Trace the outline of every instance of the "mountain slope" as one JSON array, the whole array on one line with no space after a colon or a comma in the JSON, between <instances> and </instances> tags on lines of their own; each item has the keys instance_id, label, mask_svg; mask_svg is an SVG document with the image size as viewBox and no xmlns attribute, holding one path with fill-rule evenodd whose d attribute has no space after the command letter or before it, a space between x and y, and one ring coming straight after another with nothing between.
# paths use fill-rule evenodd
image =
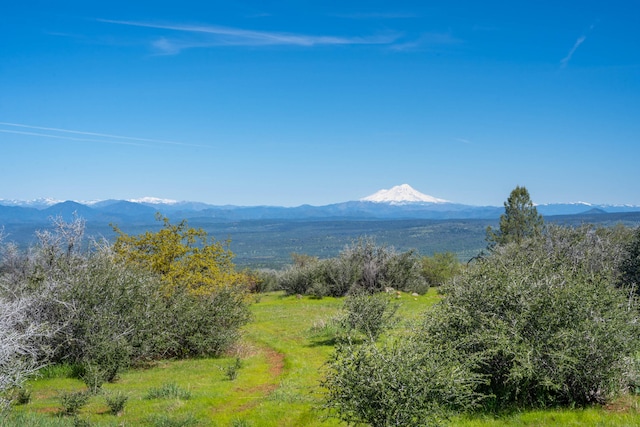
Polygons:
<instances>
[{"instance_id":1,"label":"mountain slope","mask_svg":"<svg viewBox=\"0 0 640 427\"><path fill-rule=\"evenodd\" d=\"M359 200L321 206L303 205L295 207L261 206L217 206L198 202L170 200L150 197L128 200L107 200L82 203L70 201L54 204L52 199L42 199L31 201L0 200L0 226L9 222L47 222L49 217L60 215L67 219L75 213L87 220L121 223L133 221L154 223L156 212L173 219L207 218L222 221L279 219L294 220L361 219L365 220L380 219L497 219L504 211L504 207L494 206L474 206L454 203L419 192L406 183L389 189L384 189ZM605 213L634 212L640 211L640 206L618 206L596 205L582 203L573 203L537 205L538 212L544 216L555 215L579 215L592 212L596 209Z\"/></svg>"},{"instance_id":2,"label":"mountain slope","mask_svg":"<svg viewBox=\"0 0 640 427\"><path fill-rule=\"evenodd\" d=\"M432 196L424 194L414 189L409 184L404 184L392 187L391 189L383 189L371 195L359 200L365 202L388 203L397 204L421 202L424 203L448 203L447 200L436 198Z\"/></svg>"}]
</instances>

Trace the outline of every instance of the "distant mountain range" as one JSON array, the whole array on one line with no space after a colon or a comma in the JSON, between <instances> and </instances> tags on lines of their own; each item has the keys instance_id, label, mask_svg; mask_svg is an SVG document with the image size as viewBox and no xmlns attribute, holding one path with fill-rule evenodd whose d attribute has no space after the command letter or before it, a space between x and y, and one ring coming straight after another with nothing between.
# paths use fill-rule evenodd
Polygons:
<instances>
[{"instance_id":1,"label":"distant mountain range","mask_svg":"<svg viewBox=\"0 0 640 427\"><path fill-rule=\"evenodd\" d=\"M203 229L216 239L231 239L236 264L244 267L257 268L281 268L289 264L291 253L303 253L320 257L336 256L346 245L363 236L375 238L378 243L390 245L400 250L416 249L423 254L448 251L456 253L461 260L467 261L486 247L485 234L487 226L497 226L499 217L505 211L502 206L474 206L454 203L418 192L406 184L381 191L359 200L320 206L303 205L295 207L259 206L219 206L196 202L181 202L147 197L133 200L108 200L84 202L44 199L29 201L0 200L0 235L4 235L4 239L25 248L36 242L35 231L51 228L51 218L60 216L68 222L76 215L86 220L86 235L111 240L116 236L110 224L115 224L126 233L135 234L158 229L162 225L155 220L156 212L166 216L174 223L186 218L191 226ZM547 221L568 225L587 223L602 225L626 224L632 226L640 225L640 206L624 206L594 205L584 203L537 205Z\"/></svg>"},{"instance_id":2,"label":"distant mountain range","mask_svg":"<svg viewBox=\"0 0 640 427\"><path fill-rule=\"evenodd\" d=\"M45 222L54 216L71 217L74 213L88 221L96 221L106 223L117 223L153 221L155 214L160 213L172 219L186 219L195 218L225 221L277 219L296 220L351 219L365 220L370 219L496 219L504 212L503 206L477 206L454 203L418 192L406 183L387 190L381 190L367 197L358 200L320 206L302 205L297 207L212 205L198 202L185 202L147 197L133 200L107 200L86 202L60 201L49 199L41 199L30 201L0 200L0 225L7 223L34 223ZM536 209L543 215L570 215L630 212L640 212L640 206L591 205L587 203L539 204Z\"/></svg>"}]
</instances>

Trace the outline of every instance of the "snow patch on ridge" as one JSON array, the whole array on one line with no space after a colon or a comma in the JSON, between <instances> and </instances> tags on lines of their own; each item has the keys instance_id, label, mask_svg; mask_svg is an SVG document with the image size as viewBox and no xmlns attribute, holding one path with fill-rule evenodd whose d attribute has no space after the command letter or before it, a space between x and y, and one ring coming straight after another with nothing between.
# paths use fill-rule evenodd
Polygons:
<instances>
[{"instance_id":1,"label":"snow patch on ridge","mask_svg":"<svg viewBox=\"0 0 640 427\"><path fill-rule=\"evenodd\" d=\"M0 199L0 205L6 206L29 207L40 208L44 208L49 207L62 202L63 201L51 198L38 198L30 200Z\"/></svg>"},{"instance_id":2,"label":"snow patch on ridge","mask_svg":"<svg viewBox=\"0 0 640 427\"><path fill-rule=\"evenodd\" d=\"M449 201L421 193L407 184L404 184L392 187L391 189L384 189L364 198L360 199L360 201L364 201L380 203L387 203L396 204L413 203L417 202L422 203L448 203Z\"/></svg>"},{"instance_id":3,"label":"snow patch on ridge","mask_svg":"<svg viewBox=\"0 0 640 427\"><path fill-rule=\"evenodd\" d=\"M178 201L170 199L166 199L151 197L141 197L143 198L133 199L126 200L135 203L158 204L162 204L173 205L179 203Z\"/></svg>"}]
</instances>

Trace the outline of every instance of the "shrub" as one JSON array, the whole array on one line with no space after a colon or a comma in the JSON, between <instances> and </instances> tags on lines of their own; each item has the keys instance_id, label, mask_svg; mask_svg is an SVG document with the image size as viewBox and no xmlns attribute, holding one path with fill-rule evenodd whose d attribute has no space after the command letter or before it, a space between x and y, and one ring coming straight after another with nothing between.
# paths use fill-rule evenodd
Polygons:
<instances>
[{"instance_id":1,"label":"shrub","mask_svg":"<svg viewBox=\"0 0 640 427\"><path fill-rule=\"evenodd\" d=\"M28 404L31 400L32 394L30 389L23 387L25 386L20 386L12 391L9 396L12 402L17 405L23 405Z\"/></svg>"},{"instance_id":2,"label":"shrub","mask_svg":"<svg viewBox=\"0 0 640 427\"><path fill-rule=\"evenodd\" d=\"M398 305L393 303L391 299L388 295L381 293L372 295L364 293L356 293L345 297L344 304L345 315L342 321L343 327L348 337L352 336L354 332L362 335L370 341L375 341L384 330L388 329L393 325Z\"/></svg>"},{"instance_id":3,"label":"shrub","mask_svg":"<svg viewBox=\"0 0 640 427\"><path fill-rule=\"evenodd\" d=\"M474 263L461 275L444 287L445 298L425 314L424 321L410 334L381 346L370 340L357 347L348 341L339 343L329 365L324 385L327 389L326 406L334 416L348 423L367 423L378 426L397 425L439 425L452 410L465 410L480 404L493 409L556 405L578 405L604 401L627 388L637 386L639 375L636 356L640 347L639 325L634 300L614 287L625 233L618 229L597 229L587 226L572 229L550 226L545 234L495 247L490 254Z\"/></svg>"},{"instance_id":4,"label":"shrub","mask_svg":"<svg viewBox=\"0 0 640 427\"><path fill-rule=\"evenodd\" d=\"M620 262L620 277L617 286L628 289L631 295L640 296L640 227L637 227L634 232L630 240L624 245L624 253Z\"/></svg>"},{"instance_id":5,"label":"shrub","mask_svg":"<svg viewBox=\"0 0 640 427\"><path fill-rule=\"evenodd\" d=\"M114 380L118 372L127 367L133 362L147 357L150 349L149 342L153 340L159 327L155 322L158 316L164 309L163 298L158 289L158 282L153 275L127 267L115 261L108 252L94 252L69 270L61 278L51 277L51 300L60 301L62 306L49 306L50 323L61 325L51 344L55 349L53 362L73 363L82 367L82 378L92 390L98 388L105 382ZM50 301L42 301L46 305Z\"/></svg>"},{"instance_id":6,"label":"shrub","mask_svg":"<svg viewBox=\"0 0 640 427\"><path fill-rule=\"evenodd\" d=\"M415 293L424 294L428 291L429 285L424 278L421 271L421 265L420 258L412 251L408 251L401 253L393 253L384 269L384 275L382 279L383 286L393 288L404 291Z\"/></svg>"},{"instance_id":7,"label":"shrub","mask_svg":"<svg viewBox=\"0 0 640 427\"><path fill-rule=\"evenodd\" d=\"M244 273L250 280L248 284L248 291L254 293L261 293L278 290L278 286L277 273L275 270L257 270L259 271L247 272Z\"/></svg>"},{"instance_id":8,"label":"shrub","mask_svg":"<svg viewBox=\"0 0 640 427\"><path fill-rule=\"evenodd\" d=\"M231 347L239 338L241 334L241 327L249 321L251 315L243 293L231 287L225 287L206 295L195 295L185 291L177 291L167 299L166 309L156 319L163 329L158 335L157 346L165 357L219 356Z\"/></svg>"},{"instance_id":9,"label":"shrub","mask_svg":"<svg viewBox=\"0 0 640 427\"><path fill-rule=\"evenodd\" d=\"M389 262L394 254L393 250L384 246L377 245L372 239L366 238L361 238L344 249L339 256L340 261L357 267L359 272L356 285L362 290L369 293L373 293L383 291L386 286L392 286L389 279L386 274L388 261Z\"/></svg>"},{"instance_id":10,"label":"shrub","mask_svg":"<svg viewBox=\"0 0 640 427\"><path fill-rule=\"evenodd\" d=\"M114 392L116 393L105 394L105 401L112 415L117 415L121 413L124 409L126 403L129 397L127 394L120 392Z\"/></svg>"},{"instance_id":11,"label":"shrub","mask_svg":"<svg viewBox=\"0 0 640 427\"><path fill-rule=\"evenodd\" d=\"M390 248L376 245L372 239L360 239L345 248L338 257L324 260L296 255L294 264L279 276L279 286L289 294L307 294L319 297L326 296L344 296L353 291L372 293L383 291L387 286L406 291L423 293L428 290L428 286L421 274L419 258L411 251L399 253Z\"/></svg>"},{"instance_id":12,"label":"shrub","mask_svg":"<svg viewBox=\"0 0 640 427\"><path fill-rule=\"evenodd\" d=\"M233 363L229 364L225 369L225 374L227 378L231 381L236 379L238 375L239 371L242 366L242 362L240 358L236 356Z\"/></svg>"},{"instance_id":13,"label":"shrub","mask_svg":"<svg viewBox=\"0 0 640 427\"><path fill-rule=\"evenodd\" d=\"M462 265L454 253L447 252L445 253L436 253L432 256L428 257L422 257L421 262L422 274L428 284L435 287L442 285L462 272Z\"/></svg>"},{"instance_id":14,"label":"shrub","mask_svg":"<svg viewBox=\"0 0 640 427\"><path fill-rule=\"evenodd\" d=\"M10 320L27 334L21 344L24 357L18 358L22 368L20 381L13 381L11 387L19 384L25 373L35 369L40 361L70 364L79 369L78 376L95 392L104 382L113 381L121 370L131 365L160 358L205 355L219 355L238 339L241 328L250 318L242 284L220 285L203 294L184 286L167 295L160 275L131 262L122 262L113 252L111 246L103 242L94 246L92 252L80 253L80 238L83 233L83 222L78 220L70 225L60 221L53 232L38 232L39 244L23 254L11 246L4 246L0 268L0 309L5 302L21 307L19 316L11 315ZM56 333L47 335L40 325L46 325ZM4 314L11 314L8 306L0 312L0 323ZM44 352L51 348L51 358ZM4 336L0 332L0 345Z\"/></svg>"},{"instance_id":15,"label":"shrub","mask_svg":"<svg viewBox=\"0 0 640 427\"><path fill-rule=\"evenodd\" d=\"M0 296L0 414L9 408L11 397L6 395L13 389L19 389L30 376L38 370L39 366L38 358L41 353L39 344L42 339L47 337L48 331L40 324L33 322L29 319L29 313L35 303L31 298L21 298L12 301Z\"/></svg>"},{"instance_id":16,"label":"shrub","mask_svg":"<svg viewBox=\"0 0 640 427\"><path fill-rule=\"evenodd\" d=\"M82 408L89 402L90 394L85 391L77 391L75 392L66 392L62 393L59 397L60 402L62 407L60 412L62 415L73 416L77 415Z\"/></svg>"},{"instance_id":17,"label":"shrub","mask_svg":"<svg viewBox=\"0 0 640 427\"><path fill-rule=\"evenodd\" d=\"M324 263L319 260L315 260L304 264L299 264L293 265L280 274L279 279L279 287L290 295L304 295L317 283L325 283L325 272Z\"/></svg>"},{"instance_id":18,"label":"shrub","mask_svg":"<svg viewBox=\"0 0 640 427\"><path fill-rule=\"evenodd\" d=\"M452 411L473 407L479 398L474 389L479 378L469 370L468 363L453 363L457 360L446 350L433 351L414 339L405 339L380 347L371 341L359 346L344 344L338 346L328 365L328 371L323 384L327 391L325 398L325 408L329 410L331 415L349 424L365 423L375 426L441 426Z\"/></svg>"},{"instance_id":19,"label":"shrub","mask_svg":"<svg viewBox=\"0 0 640 427\"><path fill-rule=\"evenodd\" d=\"M473 371L490 380L477 390L490 398L485 402L498 408L514 405L520 406L577 405L604 401L622 390L628 373L628 359L639 349L637 316L623 293L614 288L617 243L608 232L588 227L573 229L550 227L545 236L525 240L519 245L514 243L496 247L492 254L473 265L460 277L444 289L445 297L426 318L422 338L432 346L452 345L461 360L472 359L479 360Z\"/></svg>"},{"instance_id":20,"label":"shrub","mask_svg":"<svg viewBox=\"0 0 640 427\"><path fill-rule=\"evenodd\" d=\"M327 289L326 294L333 296L345 296L351 289L355 288L361 276L361 266L353 259L341 256L331 259L325 261L325 285Z\"/></svg>"}]
</instances>

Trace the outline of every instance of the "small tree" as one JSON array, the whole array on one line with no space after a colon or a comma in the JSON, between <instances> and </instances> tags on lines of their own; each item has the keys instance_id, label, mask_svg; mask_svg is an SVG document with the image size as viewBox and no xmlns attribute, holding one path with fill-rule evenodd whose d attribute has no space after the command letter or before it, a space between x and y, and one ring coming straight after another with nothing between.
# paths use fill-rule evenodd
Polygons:
<instances>
[{"instance_id":1,"label":"small tree","mask_svg":"<svg viewBox=\"0 0 640 427\"><path fill-rule=\"evenodd\" d=\"M202 229L189 228L185 220L173 226L167 218L157 215L156 219L163 221L163 228L157 232L147 232L138 236L130 236L114 227L118 236L114 246L115 258L123 260L126 265L143 269L158 275L164 286L166 308L159 318L169 332L160 334L160 342L154 343L168 356L218 356L240 337L240 329L251 317L244 297L248 279L246 275L236 270L232 260L233 254L228 247L229 242L223 244L214 240Z\"/></svg>"},{"instance_id":2,"label":"small tree","mask_svg":"<svg viewBox=\"0 0 640 427\"><path fill-rule=\"evenodd\" d=\"M524 187L517 186L510 194L507 201L504 204L505 212L500 218L499 230L495 231L490 227L487 228L487 232L486 239L491 250L497 245L503 245L512 242L519 244L527 237L534 236L541 234L544 222L542 216L538 214L536 207L532 203L528 190Z\"/></svg>"},{"instance_id":3,"label":"small tree","mask_svg":"<svg viewBox=\"0 0 640 427\"><path fill-rule=\"evenodd\" d=\"M217 242L201 229L189 228L186 219L175 225L170 223L168 218L157 215L156 219L163 222L163 228L157 232L146 232L138 236L131 236L124 233L116 226L113 227L118 236L114 246L115 253L124 261L160 274L165 286L167 293L171 293L177 288L183 288L194 294L206 295L226 286L243 283L244 275L236 271L232 260L233 254L226 243Z\"/></svg>"}]
</instances>

